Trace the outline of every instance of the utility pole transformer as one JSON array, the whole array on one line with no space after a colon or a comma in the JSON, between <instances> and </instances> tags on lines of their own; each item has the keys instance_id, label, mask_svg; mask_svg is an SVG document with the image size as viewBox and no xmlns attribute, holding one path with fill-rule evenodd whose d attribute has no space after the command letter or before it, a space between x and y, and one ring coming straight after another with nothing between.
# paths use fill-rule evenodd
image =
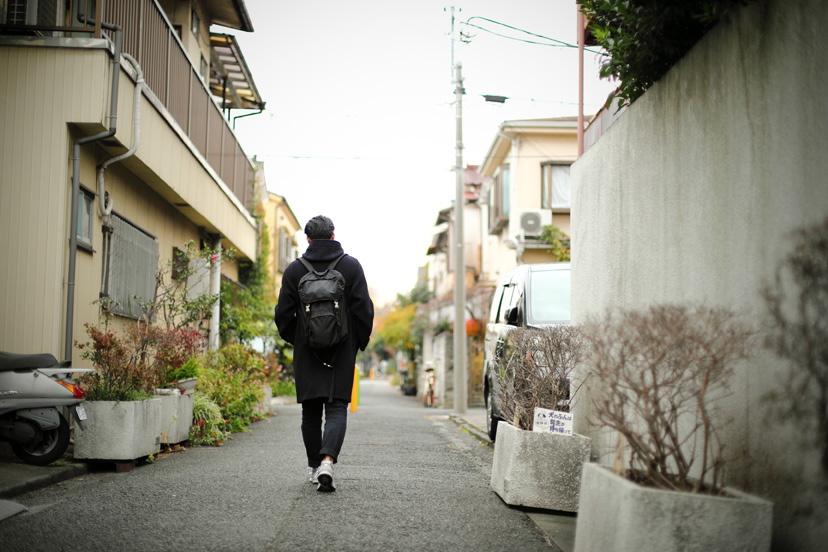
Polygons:
<instances>
[{"instance_id":1,"label":"utility pole transformer","mask_svg":"<svg viewBox=\"0 0 828 552\"><path fill-rule=\"evenodd\" d=\"M467 371L466 367L467 353L465 327L465 305L466 301L465 278L464 231L463 211L465 202L462 130L462 95L464 94L461 63L457 62L455 66L456 149L456 160L455 164L456 182L456 195L454 209L454 228L455 270L454 303L455 310L453 339L454 351L453 355L454 373L454 411L458 414L465 414L467 407Z\"/></svg>"}]
</instances>

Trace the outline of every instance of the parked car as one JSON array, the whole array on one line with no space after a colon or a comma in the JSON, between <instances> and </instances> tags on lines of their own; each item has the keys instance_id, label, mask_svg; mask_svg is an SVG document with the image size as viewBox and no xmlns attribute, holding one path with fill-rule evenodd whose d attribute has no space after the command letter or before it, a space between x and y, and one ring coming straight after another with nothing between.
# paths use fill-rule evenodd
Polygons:
<instances>
[{"instance_id":1,"label":"parked car","mask_svg":"<svg viewBox=\"0 0 828 552\"><path fill-rule=\"evenodd\" d=\"M508 334L512 329L532 327L539 328L550 325L570 323L570 263L544 263L546 264L520 265L502 277L493 295L486 331L484 361L484 395L486 407L487 431L493 442L496 438L497 424L502 418L501 392L496 373L503 368L509 352Z\"/></svg>"}]
</instances>

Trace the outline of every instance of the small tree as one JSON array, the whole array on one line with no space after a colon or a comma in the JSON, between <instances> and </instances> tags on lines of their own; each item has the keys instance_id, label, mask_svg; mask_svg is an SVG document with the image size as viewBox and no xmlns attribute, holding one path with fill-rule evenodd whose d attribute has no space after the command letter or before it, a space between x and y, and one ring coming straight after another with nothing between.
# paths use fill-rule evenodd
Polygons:
<instances>
[{"instance_id":1,"label":"small tree","mask_svg":"<svg viewBox=\"0 0 828 552\"><path fill-rule=\"evenodd\" d=\"M599 76L619 80L618 90L612 95L621 99L623 104L633 102L657 81L721 19L735 8L753 0L577 0L589 24L589 30L599 45L605 48L609 55L602 62Z\"/></svg>"},{"instance_id":2,"label":"small tree","mask_svg":"<svg viewBox=\"0 0 828 552\"><path fill-rule=\"evenodd\" d=\"M541 329L523 328L512 330L508 336L508 351L504 362L498 364L504 367L496 374L502 393L501 403L504 417L521 429L532 430L535 407L561 411L569 411L569 402L575 394L570 387L573 371L584 353L584 343L580 330L572 326L558 325Z\"/></svg>"},{"instance_id":3,"label":"small tree","mask_svg":"<svg viewBox=\"0 0 828 552\"><path fill-rule=\"evenodd\" d=\"M715 490L721 486L724 444L719 435L723 421L715 412L715 402L726 395L735 364L748 356L751 330L739 323L733 313L724 309L663 305L640 311L610 311L605 317L590 321L585 329L592 354L587 364L587 384L597 425L617 430L629 445L631 477L664 489L700 492L707 483ZM694 480L690 474L695 468L699 478Z\"/></svg>"},{"instance_id":4,"label":"small tree","mask_svg":"<svg viewBox=\"0 0 828 552\"><path fill-rule=\"evenodd\" d=\"M828 218L822 223L802 229L794 233L796 243L794 249L778 267L774 283L762 291L773 325L766 344L780 356L789 361L791 368L779 392L771 395L788 415L794 416L802 425L812 442L820 449L823 474L828 477Z\"/></svg>"}]
</instances>

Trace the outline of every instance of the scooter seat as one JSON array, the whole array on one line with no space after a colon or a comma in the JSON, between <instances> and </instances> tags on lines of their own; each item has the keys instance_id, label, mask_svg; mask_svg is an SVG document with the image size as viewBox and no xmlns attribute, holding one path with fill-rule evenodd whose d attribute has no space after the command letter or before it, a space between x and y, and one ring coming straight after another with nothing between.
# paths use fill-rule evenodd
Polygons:
<instances>
[{"instance_id":1,"label":"scooter seat","mask_svg":"<svg viewBox=\"0 0 828 552\"><path fill-rule=\"evenodd\" d=\"M24 369L41 368L58 367L59 363L55 357L49 353L29 354L19 354L0 351L0 371Z\"/></svg>"}]
</instances>

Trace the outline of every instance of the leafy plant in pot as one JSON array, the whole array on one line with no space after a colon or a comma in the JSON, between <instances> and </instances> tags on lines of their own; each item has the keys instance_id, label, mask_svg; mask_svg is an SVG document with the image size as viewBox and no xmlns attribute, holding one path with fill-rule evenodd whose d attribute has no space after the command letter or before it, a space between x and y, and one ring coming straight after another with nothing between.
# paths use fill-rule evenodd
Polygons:
<instances>
[{"instance_id":1,"label":"leafy plant in pot","mask_svg":"<svg viewBox=\"0 0 828 552\"><path fill-rule=\"evenodd\" d=\"M75 434L74 457L80 459L131 460L152 454L157 451L161 414L161 400L153 397L153 392L160 384L159 371L153 362L154 356L150 350L153 336L156 330L151 327L142 328L136 325L128 325L123 335L119 336L109 328L108 317L104 317L105 321L102 328L89 324L85 325L90 342L76 345L83 351L82 357L91 360L97 370L80 378L86 392L87 428Z\"/></svg>"},{"instance_id":2,"label":"leafy plant in pot","mask_svg":"<svg viewBox=\"0 0 828 552\"><path fill-rule=\"evenodd\" d=\"M209 262L218 259L218 254L208 249L198 251L191 241L157 272L154 293L150 300L133 297L142 310L135 320L125 320L120 335L110 329L110 323L116 313L124 313L116 300L106 297L99 300L103 330L94 325L86 325L91 342L75 344L83 351L82 358L91 360L97 370L84 378L88 403L88 430L76 435L75 457L80 458L118 460L136 459L156 452L163 434L180 418L182 439L186 440L192 415L192 399L187 410L166 397L165 420L161 419L162 399L151 397L167 384L169 372L181 368L187 361L200 353L203 340L196 327L207 315L218 296L189 293L188 284L199 272L206 275Z\"/></svg>"},{"instance_id":3,"label":"leafy plant in pot","mask_svg":"<svg viewBox=\"0 0 828 552\"><path fill-rule=\"evenodd\" d=\"M592 354L586 363L586 390L596 426L617 431L619 438L614 470L595 464L585 464L581 490L581 506L576 533L575 550L626 550L649 549L670 550L769 550L772 508L769 502L723 487L724 446L721 431L726 420L717 403L727 395L735 366L748 358L754 332L728 309L662 305L639 311L614 310L585 324L585 334ZM624 451L629 451L629 470L624 467Z\"/></svg>"},{"instance_id":4,"label":"leafy plant in pot","mask_svg":"<svg viewBox=\"0 0 828 552\"><path fill-rule=\"evenodd\" d=\"M509 346L503 368L497 375L502 393L501 403L505 417L513 422L499 421L495 446L491 482L492 488L507 504L564 511L578 511L580 477L583 464L589 459L590 438L575 434L570 435L533 431L535 407L556 411L568 412L570 402L578 391L571 388L572 373L584 351L584 344L579 328L566 325L556 325L540 329L524 328L512 330L508 337Z\"/></svg>"}]
</instances>

